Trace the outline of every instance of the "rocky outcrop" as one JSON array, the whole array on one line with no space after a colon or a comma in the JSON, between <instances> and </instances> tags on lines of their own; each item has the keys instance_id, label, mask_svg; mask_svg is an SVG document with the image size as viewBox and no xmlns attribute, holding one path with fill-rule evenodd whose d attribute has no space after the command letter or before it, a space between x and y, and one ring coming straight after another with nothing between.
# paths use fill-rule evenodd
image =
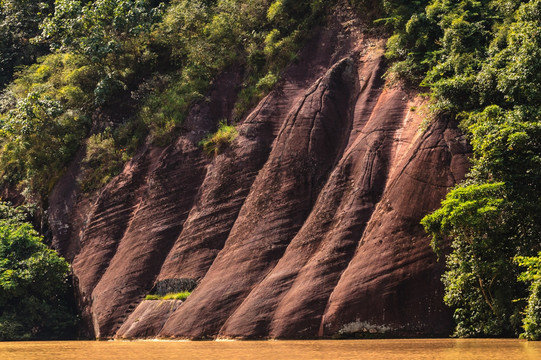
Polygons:
<instances>
[{"instance_id":1,"label":"rocky outcrop","mask_svg":"<svg viewBox=\"0 0 541 360\"><path fill-rule=\"evenodd\" d=\"M312 39L300 55L300 60L286 70L280 83L237 127L239 135L225 152L213 158L205 154L197 144L206 133L214 130L219 120L229 117L241 77L241 69L229 69L217 79L207 101L194 106L184 125L185 131L169 148L146 147L93 199L77 197L77 166L67 173L52 194L50 223L54 237L53 245L71 260L87 331L97 337L238 338L303 338L326 337L371 329L387 329L406 334L441 334L450 330L450 314L442 303L441 264L437 260L418 221L437 207L449 188L463 178L468 166L468 147L454 123L439 121L423 132L418 129L422 119L417 110L423 102L399 88L386 88L382 76L385 70L382 40L361 36L354 21L341 15ZM198 285L186 301L143 301L150 291L184 290L185 285Z\"/></svg>"},{"instance_id":2,"label":"rocky outcrop","mask_svg":"<svg viewBox=\"0 0 541 360\"><path fill-rule=\"evenodd\" d=\"M140 303L136 309L122 325L116 333L116 336L122 338L142 338L155 337L160 331L169 317L177 310L182 303L182 300L155 300L153 301L145 300Z\"/></svg>"}]
</instances>

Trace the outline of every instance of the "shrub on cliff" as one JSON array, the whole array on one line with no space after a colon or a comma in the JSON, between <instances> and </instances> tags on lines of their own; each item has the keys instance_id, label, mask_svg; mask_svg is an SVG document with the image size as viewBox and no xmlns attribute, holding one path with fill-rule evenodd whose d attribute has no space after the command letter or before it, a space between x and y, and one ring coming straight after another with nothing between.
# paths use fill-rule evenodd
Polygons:
<instances>
[{"instance_id":1,"label":"shrub on cliff","mask_svg":"<svg viewBox=\"0 0 541 360\"><path fill-rule=\"evenodd\" d=\"M52 49L79 55L84 57L88 63L96 66L99 70L97 77L97 84L94 90L94 100L97 105L102 105L117 100L117 96L121 93L151 68L156 54L149 49L149 40L148 36L154 24L161 19L163 6L153 6L152 2L147 0L99 0L90 2L74 0L56 0L54 12L41 23L42 33L42 39L50 42Z\"/></svg>"},{"instance_id":2,"label":"shrub on cliff","mask_svg":"<svg viewBox=\"0 0 541 360\"><path fill-rule=\"evenodd\" d=\"M34 42L30 40L39 33L39 26L41 22L53 9L54 0L4 0L0 2L0 90L2 90L5 84L11 81L14 70L20 66L30 64L35 61L37 57L43 55L47 52L47 48L46 44Z\"/></svg>"},{"instance_id":3,"label":"shrub on cliff","mask_svg":"<svg viewBox=\"0 0 541 360\"><path fill-rule=\"evenodd\" d=\"M226 147L230 145L235 138L237 137L238 133L235 126L229 125L223 120L220 124L219 129L213 134L209 134L205 139L200 142L200 144L205 152L210 155L217 155L224 151Z\"/></svg>"},{"instance_id":4,"label":"shrub on cliff","mask_svg":"<svg viewBox=\"0 0 541 360\"><path fill-rule=\"evenodd\" d=\"M86 64L83 57L64 54L54 54L43 58L37 63L25 69L0 97L0 174L3 185L18 189L26 194L29 199L34 198L46 199L56 180L61 176L65 166L77 149L82 138L86 135L89 124L89 118L86 114L93 100L88 94L95 85L94 77L96 72L95 68Z\"/></svg>"},{"instance_id":5,"label":"shrub on cliff","mask_svg":"<svg viewBox=\"0 0 541 360\"><path fill-rule=\"evenodd\" d=\"M183 291L185 292L175 293L169 293L165 295L162 296L154 294L150 294L145 297L145 300L180 300L184 301L185 300L190 296L191 292L187 291Z\"/></svg>"},{"instance_id":6,"label":"shrub on cliff","mask_svg":"<svg viewBox=\"0 0 541 360\"><path fill-rule=\"evenodd\" d=\"M456 336L475 336L486 335L501 336L515 333L520 321L518 317L522 304L512 301L519 297L526 297L526 287L516 281L520 269L512 262L503 260L513 251L514 243L502 213L509 212L512 205L506 197L503 183L477 185L459 186L449 193L438 210L424 218L422 223L428 231L434 235L432 246L439 254L443 246L442 233L452 238L451 251L446 260L447 270L442 278L445 288L444 302L455 310L454 318L457 324L455 331Z\"/></svg>"},{"instance_id":7,"label":"shrub on cliff","mask_svg":"<svg viewBox=\"0 0 541 360\"><path fill-rule=\"evenodd\" d=\"M237 0L104 0L94 1L50 0L33 3L26 0L22 2L3 1L0 14L0 28L9 32L0 36L1 50L14 47L10 39L15 36L19 42L40 44L40 49L48 46L52 53L35 61L41 53L34 47L25 45L32 53L25 62L37 61L33 65L21 69L0 97L0 185L22 192L28 201L36 202L45 210L49 193L86 137L94 135L116 147L109 152L115 159L114 167L104 163L110 158L99 152L85 160L99 170L94 174L86 173L83 180L86 190L98 188L111 178L144 140L166 146L182 131L182 123L193 103L205 100L205 95L217 74L229 67L246 70L233 116L237 120L275 85L284 66L294 60L299 46L333 1L258 0L249 2ZM17 32L23 25L20 19L27 19L36 8L42 10L31 22L22 39ZM9 63L20 54L6 54ZM4 78L11 79L12 67ZM0 57L0 67L4 58L4 52ZM115 161L122 153L122 162Z\"/></svg>"},{"instance_id":8,"label":"shrub on cliff","mask_svg":"<svg viewBox=\"0 0 541 360\"><path fill-rule=\"evenodd\" d=\"M30 223L23 221L25 214L21 209L14 209L7 204L0 202L0 340L12 340L58 338L69 336L69 331L73 331L76 318L66 300L69 288L68 278L69 266L67 262L44 244Z\"/></svg>"}]
</instances>

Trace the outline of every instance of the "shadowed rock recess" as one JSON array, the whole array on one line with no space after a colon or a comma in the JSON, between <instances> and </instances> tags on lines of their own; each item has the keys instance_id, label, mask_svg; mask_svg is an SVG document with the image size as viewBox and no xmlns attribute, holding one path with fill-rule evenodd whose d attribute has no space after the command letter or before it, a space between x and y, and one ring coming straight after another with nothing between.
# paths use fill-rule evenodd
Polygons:
<instances>
[{"instance_id":1,"label":"shadowed rock recess","mask_svg":"<svg viewBox=\"0 0 541 360\"><path fill-rule=\"evenodd\" d=\"M193 107L184 125L185 133L167 148L145 147L127 165L123 172L92 198L79 196L76 181L79 171L77 159L52 193L49 212L54 246L71 261L83 320L84 334L101 338L318 338L380 332L407 335L432 335L448 333L452 325L449 310L442 304L442 262L438 262L418 221L437 207L448 190L463 178L468 166L468 146L454 123L436 122L425 131L420 131L422 100L397 88L387 88L382 78L384 71L383 40L363 37L347 19L338 19L318 33L299 55L299 61L285 70L281 82L237 127L239 135L224 152L214 157L204 154L197 142L215 129L219 120L230 117L242 75L240 69L229 69L217 79L207 101ZM144 300L147 294L193 290L187 300Z\"/></svg>"}]
</instances>

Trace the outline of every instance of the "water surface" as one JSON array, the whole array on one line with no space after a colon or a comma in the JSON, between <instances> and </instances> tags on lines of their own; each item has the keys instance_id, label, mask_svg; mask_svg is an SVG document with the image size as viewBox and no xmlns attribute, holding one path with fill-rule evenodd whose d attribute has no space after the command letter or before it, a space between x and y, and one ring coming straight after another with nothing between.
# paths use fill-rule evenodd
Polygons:
<instances>
[{"instance_id":1,"label":"water surface","mask_svg":"<svg viewBox=\"0 0 541 360\"><path fill-rule=\"evenodd\" d=\"M100 360L105 359L169 359L288 359L304 360L323 359L401 359L452 359L467 360L474 359L537 360L541 359L541 342L530 342L507 339L503 340L467 339L401 339L393 340L275 341L207 341L203 342L183 341L104 341L28 342L0 342L0 360L18 359L33 360L53 359L57 360L70 359Z\"/></svg>"}]
</instances>

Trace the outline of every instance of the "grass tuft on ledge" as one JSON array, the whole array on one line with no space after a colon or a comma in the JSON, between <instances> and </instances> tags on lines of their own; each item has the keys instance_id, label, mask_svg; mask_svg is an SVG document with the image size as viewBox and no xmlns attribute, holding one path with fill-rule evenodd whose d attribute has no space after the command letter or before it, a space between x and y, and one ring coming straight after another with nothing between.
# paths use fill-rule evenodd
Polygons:
<instances>
[{"instance_id":1,"label":"grass tuft on ledge","mask_svg":"<svg viewBox=\"0 0 541 360\"><path fill-rule=\"evenodd\" d=\"M173 293L169 293L163 296L155 294L150 294L145 297L145 300L186 300L186 298L192 293L188 291L183 291L185 292Z\"/></svg>"},{"instance_id":2,"label":"grass tuft on ledge","mask_svg":"<svg viewBox=\"0 0 541 360\"><path fill-rule=\"evenodd\" d=\"M224 120L220 122L219 129L213 134L208 135L205 139L202 140L199 144L207 154L216 156L224 151L233 141L237 137L238 133L234 125L228 125L226 121Z\"/></svg>"}]
</instances>

